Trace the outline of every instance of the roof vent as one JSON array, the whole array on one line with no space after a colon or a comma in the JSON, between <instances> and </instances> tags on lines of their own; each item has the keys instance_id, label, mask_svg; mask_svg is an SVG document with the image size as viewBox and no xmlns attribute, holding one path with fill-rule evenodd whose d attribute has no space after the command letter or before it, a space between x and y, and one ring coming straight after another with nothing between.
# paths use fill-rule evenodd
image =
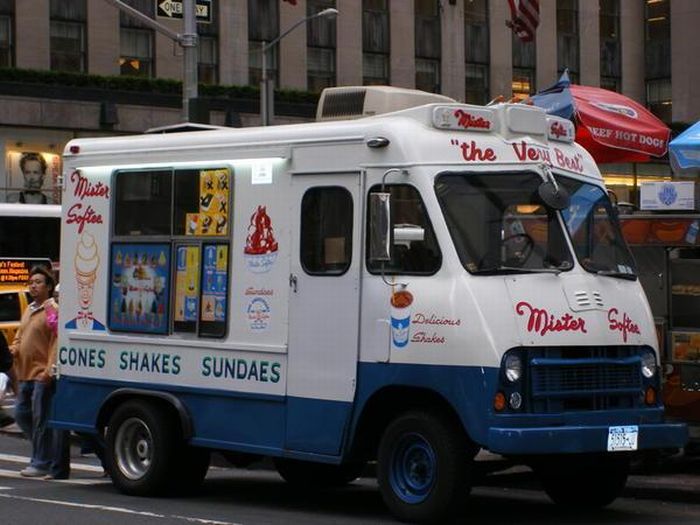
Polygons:
<instances>
[{"instance_id":1,"label":"roof vent","mask_svg":"<svg viewBox=\"0 0 700 525\"><path fill-rule=\"evenodd\" d=\"M320 106L321 112L319 120L326 120L352 118L352 117L363 114L366 90L362 89L346 89L327 93L324 100L324 104Z\"/></svg>"},{"instance_id":2,"label":"roof vent","mask_svg":"<svg viewBox=\"0 0 700 525\"><path fill-rule=\"evenodd\" d=\"M415 90L385 86L372 86L325 88L319 100L316 121L355 119L391 112L432 103L455 103L454 99L441 95Z\"/></svg>"}]
</instances>

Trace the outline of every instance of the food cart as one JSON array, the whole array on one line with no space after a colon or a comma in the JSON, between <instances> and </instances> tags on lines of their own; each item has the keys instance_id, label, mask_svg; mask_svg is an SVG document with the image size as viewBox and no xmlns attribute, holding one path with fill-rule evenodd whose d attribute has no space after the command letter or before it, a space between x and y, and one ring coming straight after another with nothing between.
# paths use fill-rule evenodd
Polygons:
<instances>
[{"instance_id":1,"label":"food cart","mask_svg":"<svg viewBox=\"0 0 700 525\"><path fill-rule=\"evenodd\" d=\"M636 259L639 277L648 298L655 319L665 378L663 392L667 416L688 423L691 440L686 452L700 450L700 214L690 213L659 214L655 213L635 213L620 216L623 233Z\"/></svg>"}]
</instances>

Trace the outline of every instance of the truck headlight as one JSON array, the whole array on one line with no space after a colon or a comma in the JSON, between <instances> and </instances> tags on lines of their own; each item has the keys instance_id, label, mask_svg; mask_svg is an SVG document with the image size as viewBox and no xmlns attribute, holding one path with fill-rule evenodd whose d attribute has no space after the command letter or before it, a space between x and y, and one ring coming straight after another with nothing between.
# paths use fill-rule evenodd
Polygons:
<instances>
[{"instance_id":1,"label":"truck headlight","mask_svg":"<svg viewBox=\"0 0 700 525\"><path fill-rule=\"evenodd\" d=\"M518 354L513 353L506 356L504 364L504 368L505 376L509 382L513 383L519 380L522 376L523 369L522 364L522 360Z\"/></svg>"},{"instance_id":2,"label":"truck headlight","mask_svg":"<svg viewBox=\"0 0 700 525\"><path fill-rule=\"evenodd\" d=\"M642 354L641 359L641 368L643 376L648 379L652 378L656 372L656 359L654 353L646 351Z\"/></svg>"}]
</instances>

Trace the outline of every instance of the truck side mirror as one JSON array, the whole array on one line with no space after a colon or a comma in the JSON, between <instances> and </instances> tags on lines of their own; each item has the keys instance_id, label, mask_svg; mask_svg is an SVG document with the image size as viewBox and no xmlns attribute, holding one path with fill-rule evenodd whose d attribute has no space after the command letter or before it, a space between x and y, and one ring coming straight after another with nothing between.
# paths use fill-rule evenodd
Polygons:
<instances>
[{"instance_id":1,"label":"truck side mirror","mask_svg":"<svg viewBox=\"0 0 700 525\"><path fill-rule=\"evenodd\" d=\"M391 193L378 192L369 194L369 263L386 262L391 260L391 250L390 207Z\"/></svg>"}]
</instances>

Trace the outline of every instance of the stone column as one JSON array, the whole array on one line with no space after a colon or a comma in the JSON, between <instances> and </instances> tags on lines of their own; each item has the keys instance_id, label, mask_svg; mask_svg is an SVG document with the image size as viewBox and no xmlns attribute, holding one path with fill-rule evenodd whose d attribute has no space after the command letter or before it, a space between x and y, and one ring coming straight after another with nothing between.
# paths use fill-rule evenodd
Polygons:
<instances>
[{"instance_id":1,"label":"stone column","mask_svg":"<svg viewBox=\"0 0 700 525\"><path fill-rule=\"evenodd\" d=\"M643 104L646 102L645 87L644 20L644 3L636 0L621 0L620 4L621 46L622 59L621 63L622 71L622 93Z\"/></svg>"},{"instance_id":2,"label":"stone column","mask_svg":"<svg viewBox=\"0 0 700 525\"><path fill-rule=\"evenodd\" d=\"M337 85L362 85L363 79L363 31L362 2L355 0L335 0L339 13L336 20L337 33L336 52L336 63Z\"/></svg>"},{"instance_id":3,"label":"stone column","mask_svg":"<svg viewBox=\"0 0 700 525\"><path fill-rule=\"evenodd\" d=\"M463 1L453 5L444 1L441 5L441 38L442 42L441 55L441 93L457 100L463 101L465 94L465 82L464 7Z\"/></svg>"},{"instance_id":4,"label":"stone column","mask_svg":"<svg viewBox=\"0 0 700 525\"><path fill-rule=\"evenodd\" d=\"M389 1L390 33L390 84L397 87L415 88L415 31L414 0L397 1Z\"/></svg>"},{"instance_id":5,"label":"stone column","mask_svg":"<svg viewBox=\"0 0 700 525\"><path fill-rule=\"evenodd\" d=\"M579 4L579 31L580 73L580 82L582 85L595 86L600 86L600 48L599 5L598 1L581 1Z\"/></svg>"}]
</instances>

